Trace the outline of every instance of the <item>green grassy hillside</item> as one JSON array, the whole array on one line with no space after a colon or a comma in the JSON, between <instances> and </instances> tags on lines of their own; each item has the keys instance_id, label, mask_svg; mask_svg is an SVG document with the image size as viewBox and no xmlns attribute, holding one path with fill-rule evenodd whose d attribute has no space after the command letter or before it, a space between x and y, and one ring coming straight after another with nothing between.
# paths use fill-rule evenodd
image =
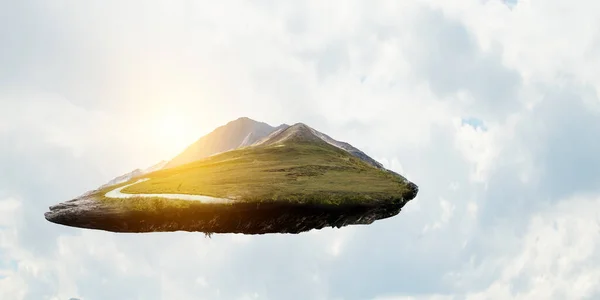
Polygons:
<instances>
[{"instance_id":1,"label":"green grassy hillside","mask_svg":"<svg viewBox=\"0 0 600 300\"><path fill-rule=\"evenodd\" d=\"M346 152L321 141L310 141L290 139L282 143L278 143L257 147L244 148L227 152L174 168L159 171L143 176L152 180L133 185L123 190L122 193L147 193L195 194L235 199L239 201L281 201L324 204L377 203L385 202L394 203L401 203L411 199L406 199L410 192L407 182L398 175L373 167Z\"/></svg>"}]
</instances>

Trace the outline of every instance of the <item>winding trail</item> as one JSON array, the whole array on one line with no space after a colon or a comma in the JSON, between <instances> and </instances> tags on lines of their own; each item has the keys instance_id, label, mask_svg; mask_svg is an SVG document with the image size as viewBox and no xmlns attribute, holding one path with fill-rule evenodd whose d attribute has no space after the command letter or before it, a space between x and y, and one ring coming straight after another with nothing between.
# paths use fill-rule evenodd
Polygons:
<instances>
[{"instance_id":1,"label":"winding trail","mask_svg":"<svg viewBox=\"0 0 600 300\"><path fill-rule=\"evenodd\" d=\"M148 178L144 178L146 179L141 179L133 183L117 188L106 193L104 197L111 198L118 198L122 199L142 197L145 198L161 198L178 200L195 201L199 201L205 203L230 203L233 201L231 199L223 198L219 198L201 195L179 194L134 194L122 193L121 191L126 188L133 185L149 180Z\"/></svg>"}]
</instances>

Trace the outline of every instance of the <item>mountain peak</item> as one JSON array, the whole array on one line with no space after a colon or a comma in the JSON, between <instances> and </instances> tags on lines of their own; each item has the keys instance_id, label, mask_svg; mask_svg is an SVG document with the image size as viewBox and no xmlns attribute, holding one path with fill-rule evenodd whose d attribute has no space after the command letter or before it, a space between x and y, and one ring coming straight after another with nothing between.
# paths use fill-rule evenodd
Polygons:
<instances>
[{"instance_id":1,"label":"mountain peak","mask_svg":"<svg viewBox=\"0 0 600 300\"><path fill-rule=\"evenodd\" d=\"M248 117L240 117L227 123L225 126L229 125L248 126L252 126L252 124L263 124L262 122L256 121Z\"/></svg>"},{"instance_id":2,"label":"mountain peak","mask_svg":"<svg viewBox=\"0 0 600 300\"><path fill-rule=\"evenodd\" d=\"M323 142L323 140L316 135L316 131L314 129L303 123L297 123L293 125L278 131L274 132L264 140L256 144L265 145L269 145L282 143L287 142Z\"/></svg>"},{"instance_id":3,"label":"mountain peak","mask_svg":"<svg viewBox=\"0 0 600 300\"><path fill-rule=\"evenodd\" d=\"M258 122L248 117L247 117L243 116L245 117L240 117L233 121L249 121Z\"/></svg>"},{"instance_id":4,"label":"mountain peak","mask_svg":"<svg viewBox=\"0 0 600 300\"><path fill-rule=\"evenodd\" d=\"M301 122L299 122L294 124L288 127L292 128L296 128L296 130L312 130L310 131L314 130L309 126Z\"/></svg>"}]
</instances>

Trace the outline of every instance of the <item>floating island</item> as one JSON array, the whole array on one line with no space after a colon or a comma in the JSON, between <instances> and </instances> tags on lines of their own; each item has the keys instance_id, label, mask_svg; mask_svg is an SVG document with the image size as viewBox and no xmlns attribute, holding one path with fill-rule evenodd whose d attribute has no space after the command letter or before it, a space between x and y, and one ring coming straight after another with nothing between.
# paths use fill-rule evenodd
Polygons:
<instances>
[{"instance_id":1,"label":"floating island","mask_svg":"<svg viewBox=\"0 0 600 300\"><path fill-rule=\"evenodd\" d=\"M193 144L170 162L161 163L145 171L139 170L120 176L108 183L75 199L51 207L44 217L50 222L70 226L119 232L193 231L211 233L241 233L246 234L295 233L328 227L340 227L353 224L369 224L377 220L397 215L405 204L416 197L419 188L399 174L386 169L379 163L351 145L334 139L302 123L274 127L246 118L240 118L216 129Z\"/></svg>"}]
</instances>

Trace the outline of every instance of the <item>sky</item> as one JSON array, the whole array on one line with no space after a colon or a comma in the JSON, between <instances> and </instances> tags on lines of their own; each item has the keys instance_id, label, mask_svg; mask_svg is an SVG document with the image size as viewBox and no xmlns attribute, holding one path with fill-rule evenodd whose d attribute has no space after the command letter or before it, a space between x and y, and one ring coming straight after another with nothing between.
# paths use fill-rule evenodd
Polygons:
<instances>
[{"instance_id":1,"label":"sky","mask_svg":"<svg viewBox=\"0 0 600 300\"><path fill-rule=\"evenodd\" d=\"M385 300L508 299L600 299L600 195L600 1L580 1L576 5L559 0L353 1L84 1L0 0L0 299L362 299ZM50 205L69 200L122 174L170 158L211 130L243 115L273 125L302 122L357 147L420 186L419 194L395 217L364 226L317 230L297 235L214 235L210 239L199 233L119 234L60 226L47 222L42 215Z\"/></svg>"}]
</instances>

